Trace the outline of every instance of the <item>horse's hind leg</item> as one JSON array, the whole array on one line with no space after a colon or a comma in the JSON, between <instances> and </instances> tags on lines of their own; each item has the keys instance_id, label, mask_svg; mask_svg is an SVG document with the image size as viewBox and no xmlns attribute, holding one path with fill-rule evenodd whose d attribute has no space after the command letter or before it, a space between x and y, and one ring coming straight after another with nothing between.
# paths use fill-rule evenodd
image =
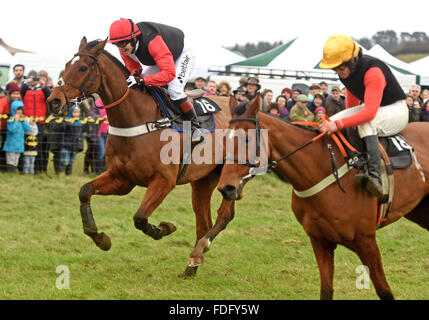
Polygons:
<instances>
[{"instance_id":1,"label":"horse's hind leg","mask_svg":"<svg viewBox=\"0 0 429 320\"><path fill-rule=\"evenodd\" d=\"M424 228L429 231L429 196L427 196L409 213L404 217L408 219L414 222L423 228Z\"/></svg>"},{"instance_id":2,"label":"horse's hind leg","mask_svg":"<svg viewBox=\"0 0 429 320\"><path fill-rule=\"evenodd\" d=\"M99 233L93 216L90 204L91 197L95 194L106 195L123 195L127 194L132 190L134 186L127 183L122 180L116 179L112 176L111 172L107 171L90 182L82 186L79 193L80 205L80 209L84 231L84 233L90 237L94 241L97 246L103 250L109 250L111 246L111 239L104 233Z\"/></svg>"},{"instance_id":3,"label":"horse's hind leg","mask_svg":"<svg viewBox=\"0 0 429 320\"><path fill-rule=\"evenodd\" d=\"M334 265L334 251L336 247L336 244L324 239L320 239L312 237L310 237L312 246L315 254L319 269L321 285L320 298L322 300L333 300L333 287Z\"/></svg>"},{"instance_id":4,"label":"horse's hind leg","mask_svg":"<svg viewBox=\"0 0 429 320\"><path fill-rule=\"evenodd\" d=\"M374 234L369 236L363 235L357 237L354 244L354 248L359 257L364 265L368 267L370 277L375 287L378 296L383 300L393 300L394 298L390 288L385 277L382 262L381 256L378 248Z\"/></svg>"},{"instance_id":5,"label":"horse's hind leg","mask_svg":"<svg viewBox=\"0 0 429 320\"><path fill-rule=\"evenodd\" d=\"M170 182L164 177L158 174L149 184L142 203L134 216L134 223L135 227L156 240L160 239L164 236L168 235L175 231L176 227L172 223L166 222L161 222L159 226L152 225L148 222L148 218L161 203L169 193L175 187L174 183Z\"/></svg>"}]
</instances>

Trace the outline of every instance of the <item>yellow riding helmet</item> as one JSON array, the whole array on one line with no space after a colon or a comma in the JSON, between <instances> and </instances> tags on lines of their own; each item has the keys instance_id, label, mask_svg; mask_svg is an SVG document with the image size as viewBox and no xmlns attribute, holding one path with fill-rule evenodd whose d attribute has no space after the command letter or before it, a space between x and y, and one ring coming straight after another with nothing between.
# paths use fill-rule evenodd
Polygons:
<instances>
[{"instance_id":1,"label":"yellow riding helmet","mask_svg":"<svg viewBox=\"0 0 429 320\"><path fill-rule=\"evenodd\" d=\"M332 35L325 43L323 49L323 58L319 65L320 68L325 69L332 69L348 61L354 57L358 56L360 48L350 36L344 35L338 34L340 35Z\"/></svg>"}]
</instances>

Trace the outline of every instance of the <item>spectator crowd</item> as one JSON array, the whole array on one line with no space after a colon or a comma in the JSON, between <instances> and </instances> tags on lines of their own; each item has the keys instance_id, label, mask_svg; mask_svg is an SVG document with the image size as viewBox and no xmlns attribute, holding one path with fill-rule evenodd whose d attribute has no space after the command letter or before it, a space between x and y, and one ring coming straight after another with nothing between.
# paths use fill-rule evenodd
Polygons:
<instances>
[{"instance_id":1,"label":"spectator crowd","mask_svg":"<svg viewBox=\"0 0 429 320\"><path fill-rule=\"evenodd\" d=\"M53 89L53 81L45 70L38 71L32 70L26 74L24 65L18 64L13 67L14 79L6 85L6 89L0 89L0 171L17 172L24 174L38 174L47 172L49 160L51 157L55 174L72 174L77 153L84 152L83 174L99 174L106 169L105 154L108 126L106 114L101 99L90 98L79 105L74 105L64 118L52 113L45 101ZM288 122L322 122L322 115L331 116L345 109L345 89L338 86L329 87L326 82L312 84L307 94L298 89L284 88L278 96L274 97L272 89L262 87L257 77L243 77L235 90L226 79L218 82L199 77L186 85L185 91L196 89L203 89L206 96L234 96L239 103L234 112L238 114L244 112L251 100L261 93L263 100L261 111ZM407 94L405 102L409 109L409 122L420 121L429 121L429 89L422 90L416 83Z\"/></svg>"}]
</instances>

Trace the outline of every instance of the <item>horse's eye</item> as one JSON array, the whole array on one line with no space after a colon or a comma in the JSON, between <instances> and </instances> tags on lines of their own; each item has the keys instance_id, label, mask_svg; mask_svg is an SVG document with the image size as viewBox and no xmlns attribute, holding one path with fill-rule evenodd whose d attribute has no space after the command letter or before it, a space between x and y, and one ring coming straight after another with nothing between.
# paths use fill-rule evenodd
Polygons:
<instances>
[{"instance_id":1,"label":"horse's eye","mask_svg":"<svg viewBox=\"0 0 429 320\"><path fill-rule=\"evenodd\" d=\"M86 66L81 66L79 69L80 72L86 72L88 69L88 67Z\"/></svg>"}]
</instances>

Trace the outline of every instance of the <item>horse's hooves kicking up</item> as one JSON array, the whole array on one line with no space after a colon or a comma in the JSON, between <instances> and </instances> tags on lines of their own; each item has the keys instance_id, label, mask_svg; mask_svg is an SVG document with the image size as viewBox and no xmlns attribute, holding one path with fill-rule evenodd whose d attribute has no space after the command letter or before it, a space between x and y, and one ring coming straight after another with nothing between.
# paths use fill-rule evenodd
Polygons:
<instances>
[{"instance_id":1,"label":"horse's hooves kicking up","mask_svg":"<svg viewBox=\"0 0 429 320\"><path fill-rule=\"evenodd\" d=\"M179 277L184 279L189 278L195 276L197 272L198 266L188 266L183 273L179 275Z\"/></svg>"}]
</instances>

